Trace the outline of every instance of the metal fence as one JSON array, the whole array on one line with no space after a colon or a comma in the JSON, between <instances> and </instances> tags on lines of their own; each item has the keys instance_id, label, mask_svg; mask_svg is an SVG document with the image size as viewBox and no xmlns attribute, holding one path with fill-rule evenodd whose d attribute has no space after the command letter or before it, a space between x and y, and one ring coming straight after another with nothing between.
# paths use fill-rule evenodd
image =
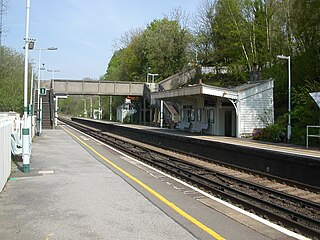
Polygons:
<instances>
[{"instance_id":1,"label":"metal fence","mask_svg":"<svg viewBox=\"0 0 320 240\"><path fill-rule=\"evenodd\" d=\"M313 137L320 138L320 126L307 126L306 142L306 148L310 147L309 146L309 137ZM318 134L310 134L310 129L313 129L311 128L317 129L318 128L319 130Z\"/></svg>"}]
</instances>

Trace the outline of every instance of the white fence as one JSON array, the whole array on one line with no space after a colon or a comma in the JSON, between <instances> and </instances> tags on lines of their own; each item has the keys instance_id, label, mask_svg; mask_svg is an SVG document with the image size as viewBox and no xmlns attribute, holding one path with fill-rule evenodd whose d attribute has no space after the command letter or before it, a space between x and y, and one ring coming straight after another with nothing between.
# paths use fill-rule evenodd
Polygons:
<instances>
[{"instance_id":1,"label":"white fence","mask_svg":"<svg viewBox=\"0 0 320 240\"><path fill-rule=\"evenodd\" d=\"M12 132L17 138L21 138L21 123L22 123L20 119L19 114L15 113L0 113L0 192L1 192L6 183L9 176L10 176L11 170L11 152L12 144L11 146L12 140L11 136Z\"/></svg>"},{"instance_id":2,"label":"white fence","mask_svg":"<svg viewBox=\"0 0 320 240\"><path fill-rule=\"evenodd\" d=\"M9 120L5 118L0 118L0 192L1 192L11 172L11 134L13 126L13 120Z\"/></svg>"}]
</instances>

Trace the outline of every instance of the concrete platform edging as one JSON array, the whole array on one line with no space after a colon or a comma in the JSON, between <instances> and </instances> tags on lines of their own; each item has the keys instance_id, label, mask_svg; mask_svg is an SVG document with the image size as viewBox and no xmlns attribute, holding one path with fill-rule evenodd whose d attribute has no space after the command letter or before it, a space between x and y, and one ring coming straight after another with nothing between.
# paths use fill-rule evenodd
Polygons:
<instances>
[{"instance_id":1,"label":"concrete platform edging","mask_svg":"<svg viewBox=\"0 0 320 240\"><path fill-rule=\"evenodd\" d=\"M205 140L193 138L156 131L132 128L129 126L125 126L93 121L89 123L90 127L97 127L104 131L130 138L134 140L155 145L161 147L172 150L176 150L185 152L187 148L189 153L215 161L242 167L251 170L301 183L316 187L320 187L320 163L319 159L311 157L280 152L273 151L266 149L250 148L250 147ZM89 124L86 120L75 118L76 123L77 122Z\"/></svg>"}]
</instances>

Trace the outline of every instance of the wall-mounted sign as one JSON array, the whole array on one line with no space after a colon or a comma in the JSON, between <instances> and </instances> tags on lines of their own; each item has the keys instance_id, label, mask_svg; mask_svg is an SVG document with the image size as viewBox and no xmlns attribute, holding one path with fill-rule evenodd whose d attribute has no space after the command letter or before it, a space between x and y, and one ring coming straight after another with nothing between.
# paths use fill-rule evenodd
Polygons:
<instances>
[{"instance_id":1,"label":"wall-mounted sign","mask_svg":"<svg viewBox=\"0 0 320 240\"><path fill-rule=\"evenodd\" d=\"M46 95L46 88L40 88L40 95Z\"/></svg>"}]
</instances>

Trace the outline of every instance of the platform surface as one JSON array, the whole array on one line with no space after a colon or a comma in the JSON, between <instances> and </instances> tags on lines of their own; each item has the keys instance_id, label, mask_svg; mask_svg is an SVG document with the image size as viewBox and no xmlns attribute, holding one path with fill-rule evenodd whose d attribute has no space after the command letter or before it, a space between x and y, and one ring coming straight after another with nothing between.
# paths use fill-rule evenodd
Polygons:
<instances>
[{"instance_id":1,"label":"platform surface","mask_svg":"<svg viewBox=\"0 0 320 240\"><path fill-rule=\"evenodd\" d=\"M259 240L278 239L295 239L286 234L253 219L208 198L180 183L130 159L80 133L75 132L66 126L53 130L43 130L42 136L35 139L32 149L31 170L30 174L24 174L15 168L4 190L0 195L0 239L20 239L29 240L38 239L185 239L214 239L208 233L181 213L183 211L218 234L221 238L230 239L255 239ZM146 191L146 185L165 198L167 202L156 197L156 194ZM115 164L135 178L135 182L122 172L114 168ZM109 163L101 158L110 159ZM141 182L145 185L136 184Z\"/></svg>"},{"instance_id":2,"label":"platform surface","mask_svg":"<svg viewBox=\"0 0 320 240\"><path fill-rule=\"evenodd\" d=\"M31 171L28 175L21 173L17 170L13 173L0 197L0 239L26 239L140 239L194 239L194 237L151 203L116 174L99 162L62 130L43 130L42 136L36 139L33 145L31 161Z\"/></svg>"}]
</instances>

